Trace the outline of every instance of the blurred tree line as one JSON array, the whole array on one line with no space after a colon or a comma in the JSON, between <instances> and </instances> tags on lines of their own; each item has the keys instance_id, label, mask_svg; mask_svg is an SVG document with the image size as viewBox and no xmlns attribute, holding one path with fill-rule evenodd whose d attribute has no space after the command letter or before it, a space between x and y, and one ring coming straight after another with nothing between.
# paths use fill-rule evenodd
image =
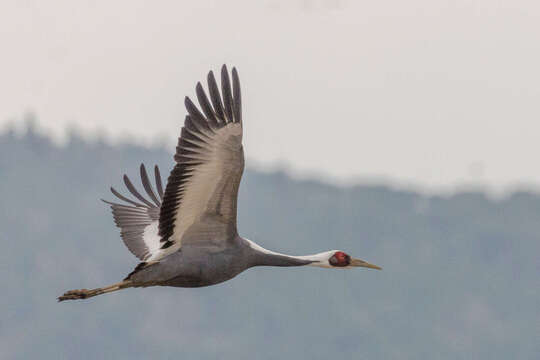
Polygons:
<instances>
[{"instance_id":1,"label":"blurred tree line","mask_svg":"<svg viewBox=\"0 0 540 360\"><path fill-rule=\"evenodd\" d=\"M93 358L100 357L165 358L177 356L193 359L234 358L251 359L347 357L351 358L450 359L462 358L533 359L540 355L540 196L518 191L496 202L480 192L465 192L450 196L430 196L373 185L338 187L311 180L293 180L285 172L263 173L246 168L239 197L239 233L273 250L299 255L337 248L383 267L383 271L330 271L319 269L252 269L230 282L206 289L153 288L128 290L78 303L57 304L54 298L66 289L103 286L123 278L137 262L123 246L107 206L98 200L112 198L107 187L123 188L121 177L126 172L138 185L138 165L159 165L165 179L173 165L172 154L162 148L147 148L131 144L112 145L103 140L87 141L74 130L64 146L54 145L48 137L39 133L31 122L25 134L10 130L0 133L0 259L1 279L0 358Z\"/></svg>"}]
</instances>

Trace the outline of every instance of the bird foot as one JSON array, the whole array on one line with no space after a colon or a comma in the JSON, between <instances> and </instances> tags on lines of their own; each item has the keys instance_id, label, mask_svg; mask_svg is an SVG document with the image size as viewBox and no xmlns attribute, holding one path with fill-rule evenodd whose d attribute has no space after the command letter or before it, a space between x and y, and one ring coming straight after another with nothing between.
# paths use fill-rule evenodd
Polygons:
<instances>
[{"instance_id":1,"label":"bird foot","mask_svg":"<svg viewBox=\"0 0 540 360\"><path fill-rule=\"evenodd\" d=\"M86 289L75 289L77 290L72 290L65 292L62 296L58 297L58 301L60 302L65 300L69 300L84 299L88 297L90 292L90 290Z\"/></svg>"}]
</instances>

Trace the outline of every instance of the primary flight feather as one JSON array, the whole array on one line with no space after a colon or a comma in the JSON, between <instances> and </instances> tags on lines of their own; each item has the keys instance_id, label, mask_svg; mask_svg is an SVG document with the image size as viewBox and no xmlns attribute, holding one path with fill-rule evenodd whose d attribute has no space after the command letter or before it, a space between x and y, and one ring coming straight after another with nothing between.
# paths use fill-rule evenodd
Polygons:
<instances>
[{"instance_id":1,"label":"primary flight feather","mask_svg":"<svg viewBox=\"0 0 540 360\"><path fill-rule=\"evenodd\" d=\"M341 250L332 250L312 255L292 256L267 250L250 240L241 237L237 230L237 195L244 167L242 115L240 84L236 69L232 68L232 83L225 65L221 69L221 91L211 70L207 76L208 96L199 82L195 88L200 109L186 96L185 103L188 114L185 118L174 157L176 164L169 176L164 191L158 166L154 167L154 180L157 196L144 164L140 168L141 183L148 198L142 195L125 174L124 181L127 189L137 200L129 199L111 187L111 191L122 203L102 200L111 206L115 223L121 230L121 236L128 249L142 261L123 281L102 288L71 290L59 297L58 301L82 299L126 288L155 286L198 287L213 285L230 279L246 269L255 266L315 266L327 268L348 268L355 267L380 268L361 260L352 258Z\"/></svg>"}]
</instances>

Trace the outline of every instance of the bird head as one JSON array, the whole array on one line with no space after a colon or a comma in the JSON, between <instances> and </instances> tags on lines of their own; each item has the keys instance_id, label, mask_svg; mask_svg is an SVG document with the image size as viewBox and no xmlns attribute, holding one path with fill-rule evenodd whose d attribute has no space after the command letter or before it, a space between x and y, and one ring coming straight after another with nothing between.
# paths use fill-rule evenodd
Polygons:
<instances>
[{"instance_id":1,"label":"bird head","mask_svg":"<svg viewBox=\"0 0 540 360\"><path fill-rule=\"evenodd\" d=\"M362 267L374 269L382 270L382 268L359 259L353 258L346 253L340 250L333 250L322 253L316 255L316 260L310 265L319 267L330 268L343 268Z\"/></svg>"}]
</instances>

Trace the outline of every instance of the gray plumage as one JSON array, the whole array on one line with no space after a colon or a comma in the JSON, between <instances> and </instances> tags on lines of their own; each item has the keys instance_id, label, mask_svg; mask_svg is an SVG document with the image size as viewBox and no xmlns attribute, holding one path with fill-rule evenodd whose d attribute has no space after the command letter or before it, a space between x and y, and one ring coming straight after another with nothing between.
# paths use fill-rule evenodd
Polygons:
<instances>
[{"instance_id":1,"label":"gray plumage","mask_svg":"<svg viewBox=\"0 0 540 360\"><path fill-rule=\"evenodd\" d=\"M132 205L127 205L101 200L110 205L115 223L121 230L121 236L125 245L135 256L142 260L151 255L149 249L145 244L143 240L144 229L155 221L159 221L159 214L161 203L155 196L153 192L143 163L141 164L140 171L143 185L149 196L154 200L155 204L148 202L135 188L132 184L127 175L124 175L124 181L129 191L143 203L139 203L125 197L111 187L111 192L121 200ZM163 197L163 192L161 189L161 179L158 167L155 165L155 177L161 200Z\"/></svg>"},{"instance_id":2,"label":"gray plumage","mask_svg":"<svg viewBox=\"0 0 540 360\"><path fill-rule=\"evenodd\" d=\"M237 234L237 197L244 166L244 156L242 144L242 117L240 83L236 68L232 69L232 89L228 71L225 65L221 68L221 94L212 71L207 76L210 99L199 82L196 87L196 94L201 110L186 96L185 103L188 114L185 119L174 157L176 164L170 174L164 192L158 167L154 167L154 178L157 196L144 166L140 166L140 175L143 188L148 198L141 195L126 174L123 181L127 189L137 200L129 199L111 187L111 192L125 204L102 200L111 206L114 220L128 249L142 261L123 281L106 287L89 290L72 290L59 297L59 301L85 298L130 287L164 286L185 287L196 287L212 285L231 279L241 272L253 266L297 266L310 265L328 268L343 268L357 266L375 268L379 267L350 257L342 251L334 250L308 256L290 256L269 251Z\"/></svg>"}]
</instances>

